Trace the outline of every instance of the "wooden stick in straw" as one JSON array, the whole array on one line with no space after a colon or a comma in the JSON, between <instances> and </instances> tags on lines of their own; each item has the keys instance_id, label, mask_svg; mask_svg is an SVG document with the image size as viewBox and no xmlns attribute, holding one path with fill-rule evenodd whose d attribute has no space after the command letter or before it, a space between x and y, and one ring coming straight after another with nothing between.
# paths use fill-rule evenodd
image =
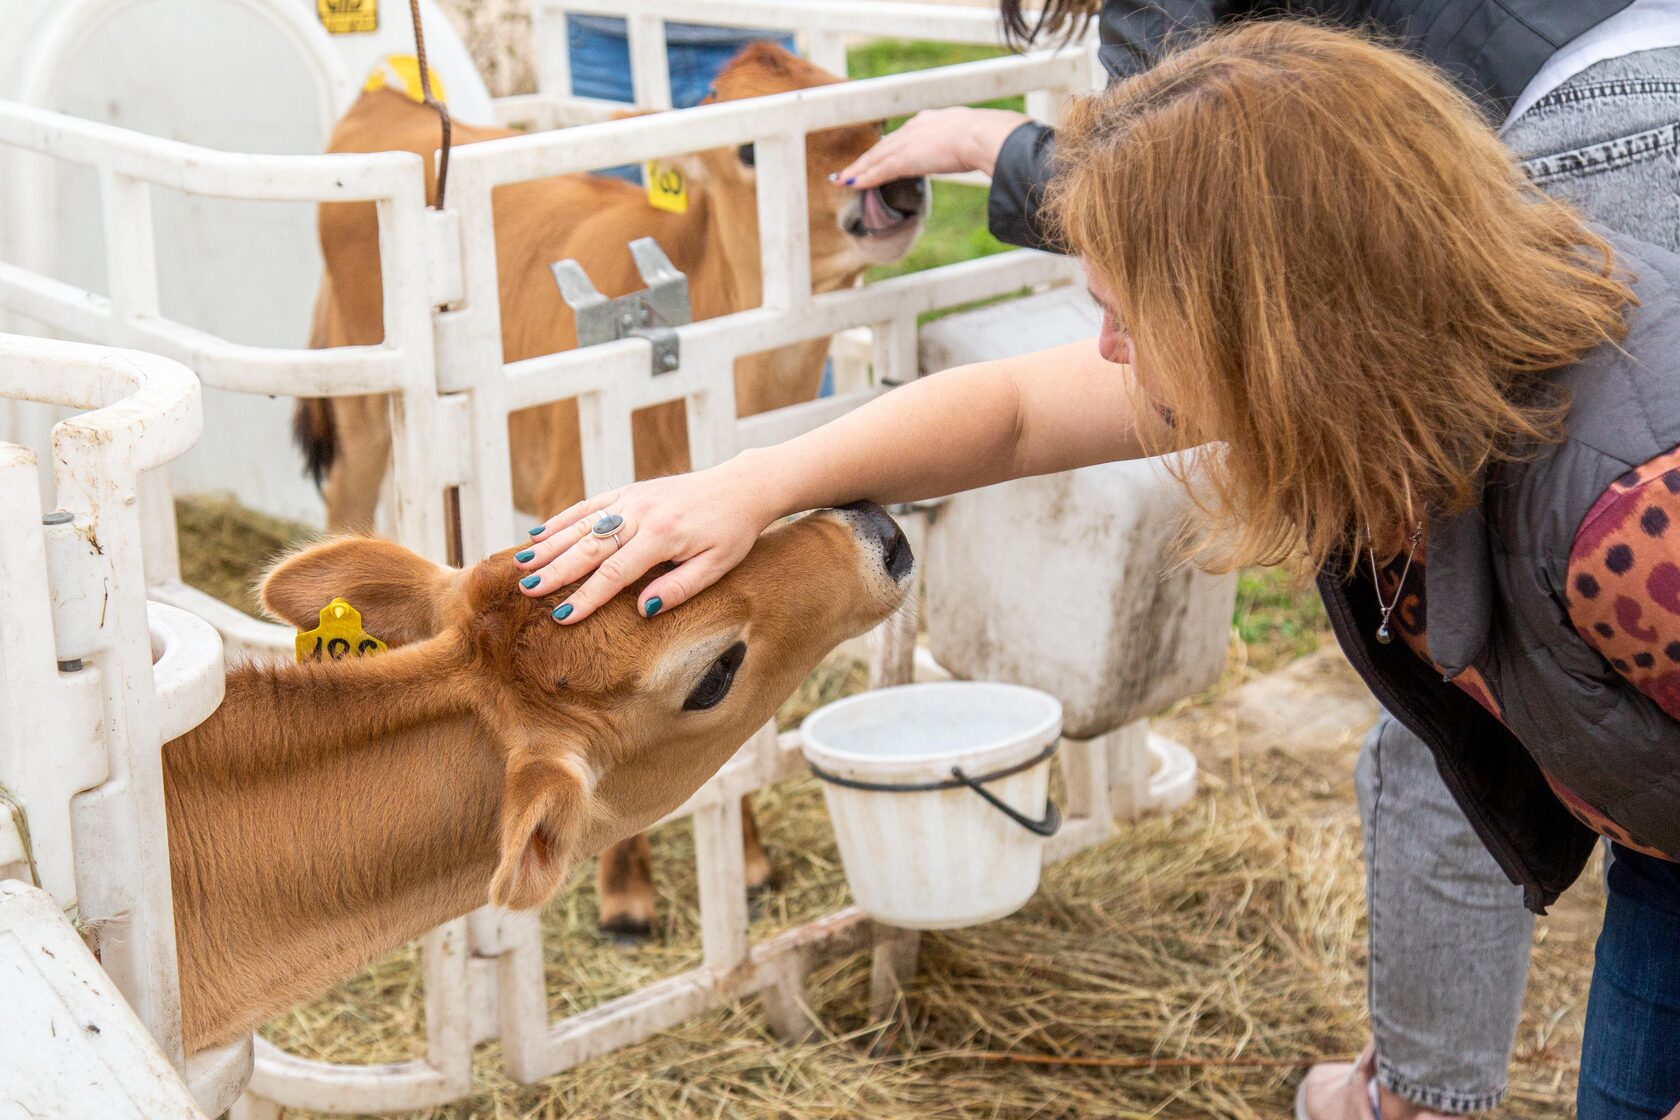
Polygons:
<instances>
[{"instance_id":1,"label":"wooden stick in straw","mask_svg":"<svg viewBox=\"0 0 1680 1120\"><path fill-rule=\"evenodd\" d=\"M1068 1056L1000 1051L954 1051L939 1056L1011 1064L1093 1067L1125 1069L1165 1069L1206 1067L1231 1068L1301 1068L1325 1062L1355 1061L1356 1055L1296 1058L1279 1058L1247 1056L1193 1058L1161 1058Z\"/></svg>"}]
</instances>

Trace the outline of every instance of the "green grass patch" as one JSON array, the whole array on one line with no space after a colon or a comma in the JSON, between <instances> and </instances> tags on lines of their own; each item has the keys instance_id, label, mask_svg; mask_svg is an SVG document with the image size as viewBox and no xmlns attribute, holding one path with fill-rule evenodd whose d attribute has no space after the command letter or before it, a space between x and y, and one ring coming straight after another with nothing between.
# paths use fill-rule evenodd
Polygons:
<instances>
[{"instance_id":1,"label":"green grass patch","mask_svg":"<svg viewBox=\"0 0 1680 1120\"><path fill-rule=\"evenodd\" d=\"M1240 572L1233 621L1236 636L1245 648L1247 665L1252 671L1266 672L1315 650L1330 638L1329 625L1315 588L1310 582L1300 585L1285 568L1249 568Z\"/></svg>"},{"instance_id":2,"label":"green grass patch","mask_svg":"<svg viewBox=\"0 0 1680 1120\"><path fill-rule=\"evenodd\" d=\"M879 40L852 48L848 53L849 76L853 81L1001 57L1009 53L1000 48L977 45L948 44L903 40ZM978 107L1009 109L1024 111L1024 98L1016 96L974 103ZM897 118L889 127L896 127Z\"/></svg>"},{"instance_id":3,"label":"green grass patch","mask_svg":"<svg viewBox=\"0 0 1680 1120\"><path fill-rule=\"evenodd\" d=\"M867 279L875 281L1007 251L1011 247L992 236L987 227L987 189L957 183L935 182L929 217L920 238L905 260L870 270ZM850 49L848 57L851 78L864 79L1000 57L1008 52L994 47L901 40L879 40ZM979 107L1024 111L1024 99L1020 96L975 103ZM924 322L957 309L949 309L923 316ZM888 131L899 126L905 118L895 118L887 122Z\"/></svg>"}]
</instances>

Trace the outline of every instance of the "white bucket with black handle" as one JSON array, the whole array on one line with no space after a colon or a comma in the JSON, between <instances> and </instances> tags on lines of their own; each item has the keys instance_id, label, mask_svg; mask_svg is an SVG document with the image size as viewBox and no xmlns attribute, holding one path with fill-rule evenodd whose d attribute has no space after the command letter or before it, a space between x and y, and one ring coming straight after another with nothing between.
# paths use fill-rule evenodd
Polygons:
<instances>
[{"instance_id":1,"label":"white bucket with black handle","mask_svg":"<svg viewBox=\"0 0 1680 1120\"><path fill-rule=\"evenodd\" d=\"M875 690L838 701L811 714L802 725L803 752L814 773L821 780L847 878L857 904L879 922L907 929L948 929L998 919L1020 908L1038 888L1044 840L1060 828L1060 812L1048 799L1050 763L1060 735L1062 709L1056 698L1036 689L1000 683L955 681L917 684Z\"/></svg>"}]
</instances>

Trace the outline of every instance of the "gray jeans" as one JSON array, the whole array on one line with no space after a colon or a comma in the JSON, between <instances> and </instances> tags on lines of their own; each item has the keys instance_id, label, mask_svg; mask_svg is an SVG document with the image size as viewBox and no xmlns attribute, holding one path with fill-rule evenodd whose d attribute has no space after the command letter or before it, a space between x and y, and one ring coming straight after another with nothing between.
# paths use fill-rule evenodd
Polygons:
<instances>
[{"instance_id":1,"label":"gray jeans","mask_svg":"<svg viewBox=\"0 0 1680 1120\"><path fill-rule=\"evenodd\" d=\"M1504 876L1450 796L1425 745L1385 713L1366 740L1356 771L1368 876L1369 952L1368 995L1380 1083L1404 1098L1436 1111L1460 1113L1492 1108L1502 1100L1529 963L1533 924L1518 889ZM1503 134L1534 183L1598 221L1641 239L1680 251L1680 48L1629 55L1588 69L1534 105Z\"/></svg>"}]
</instances>

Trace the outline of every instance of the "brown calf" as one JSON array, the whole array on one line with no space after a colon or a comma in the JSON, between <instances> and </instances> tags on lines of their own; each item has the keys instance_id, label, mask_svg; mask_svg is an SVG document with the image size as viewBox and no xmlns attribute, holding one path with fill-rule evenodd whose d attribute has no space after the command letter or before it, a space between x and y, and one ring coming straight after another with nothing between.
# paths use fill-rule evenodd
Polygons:
<instances>
[{"instance_id":1,"label":"brown calf","mask_svg":"<svg viewBox=\"0 0 1680 1120\"><path fill-rule=\"evenodd\" d=\"M465 571L440 567L393 543L347 537L306 548L275 567L262 586L267 612L297 627L312 627L323 604L340 595L361 609L367 629L393 645L384 655L341 662L242 666L229 673L224 703L203 725L166 745L163 758L185 1037L189 1053L222 1043L433 926L490 901L516 909L542 905L581 860L647 826L682 803L768 718L831 647L882 620L904 601L913 566L897 526L875 506L816 513L767 533L735 571L680 612L641 619L630 590L578 627L558 627L547 616L554 603L521 596L512 559L500 553Z\"/></svg>"},{"instance_id":2,"label":"brown calf","mask_svg":"<svg viewBox=\"0 0 1680 1120\"><path fill-rule=\"evenodd\" d=\"M626 243L651 235L688 279L694 317L703 320L759 305L761 281L755 177L751 146L695 153L684 162L689 181L688 211L679 215L651 207L642 189L617 179L574 174L498 187L494 197L504 361L568 350L576 345L574 319L547 270L556 259L576 259L604 295L617 296L642 287ZM872 265L901 258L918 234L927 199L923 180L903 180L863 193L828 180L878 140L878 127L861 125L813 133L806 148L813 290L823 292L849 287ZM390 431L385 397L301 401L296 428L312 469L323 484L330 530L369 531L389 456ZM375 207L367 203L323 205L319 217L326 270L316 308L313 346L376 344L382 339L381 279ZM532 514L549 515L584 497L576 404L564 402L518 412L511 419L514 504ZM430 110L393 91L365 93L333 132L331 152L413 151L427 158L428 191L432 190L430 160L438 142L438 122ZM734 370L738 412L749 415L813 399L819 388L828 340L818 339L739 359ZM604 856L600 871L602 929L617 938L645 937L655 913L650 854L645 838L638 837ZM841 80L771 44L749 46L716 77L715 98L733 100L834 83ZM643 410L633 420L636 473L645 478L687 469L689 461L683 408L675 404ZM749 807L743 806L749 887L764 887L772 875ZM454 142L464 144L513 135L509 131L456 124Z\"/></svg>"},{"instance_id":3,"label":"brown calf","mask_svg":"<svg viewBox=\"0 0 1680 1120\"><path fill-rule=\"evenodd\" d=\"M686 158L688 209L682 215L654 208L641 188L619 179L577 174L510 184L497 189L493 198L505 362L575 348L575 320L548 271L555 260L576 259L604 296L620 296L643 286L626 245L650 235L688 279L694 319L712 318L758 306L762 282L752 146L696 153ZM863 193L828 179L879 140L878 126L860 125L813 133L806 147L813 291L826 292L854 285L870 265L901 259L918 234L927 200L924 180L903 180ZM389 427L385 397L302 401L296 433L323 488L331 531L370 530L389 455ZM376 212L372 203L323 204L319 221L325 273L316 306L312 346L375 345L384 337ZM522 510L546 515L584 497L576 405L562 402L518 412L512 418L514 502ZM413 151L427 159L427 192L434 190L430 160L438 144L438 123L432 111L389 89L364 93L332 133L329 152ZM821 338L738 359L735 374L738 413L745 416L813 399L818 391L829 340ZM752 44L718 74L715 99L735 100L824 85L841 80L769 43ZM646 409L635 417L635 467L640 478L686 470L688 451L681 406ZM506 130L455 124L456 145L517 135Z\"/></svg>"}]
</instances>

